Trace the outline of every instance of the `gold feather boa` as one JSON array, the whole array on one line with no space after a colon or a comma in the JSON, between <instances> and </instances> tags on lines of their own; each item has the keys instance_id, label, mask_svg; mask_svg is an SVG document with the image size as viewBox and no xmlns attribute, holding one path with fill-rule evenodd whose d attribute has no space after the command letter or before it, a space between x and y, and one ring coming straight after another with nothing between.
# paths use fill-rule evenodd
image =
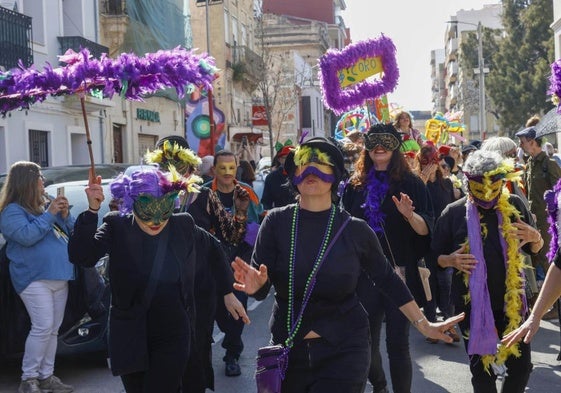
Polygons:
<instances>
[{"instance_id":1,"label":"gold feather boa","mask_svg":"<svg viewBox=\"0 0 561 393\"><path fill-rule=\"evenodd\" d=\"M522 313L524 308L523 299L525 281L522 273L525 266L523 256L519 250L519 241L515 235L516 231L516 227L512 224L511 217L516 219L520 218L520 214L516 208L508 202L510 194L507 188L503 187L496 207L502 215L503 219L502 227L500 229L500 235L504 237L507 245L506 256L507 254L506 269L506 273L505 312L508 322L503 334L505 335L519 327L522 322ZM510 356L520 357L521 353L517 344L508 347L500 343L496 354L488 354L482 355L483 367L488 373L491 364L503 365ZM464 273L464 283L469 290L469 275ZM486 237L487 229L482 224L482 236ZM470 302L470 294L468 293L465 298L466 305ZM469 245L466 239L467 251L469 254Z\"/></svg>"}]
</instances>

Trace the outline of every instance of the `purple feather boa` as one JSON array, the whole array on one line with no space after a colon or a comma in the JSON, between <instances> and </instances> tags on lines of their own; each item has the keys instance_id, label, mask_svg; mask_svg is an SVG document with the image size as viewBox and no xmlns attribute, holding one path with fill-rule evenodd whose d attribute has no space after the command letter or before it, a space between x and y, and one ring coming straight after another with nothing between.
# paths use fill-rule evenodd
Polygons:
<instances>
[{"instance_id":1,"label":"purple feather boa","mask_svg":"<svg viewBox=\"0 0 561 393\"><path fill-rule=\"evenodd\" d=\"M551 64L551 75L549 79L550 86L549 87L547 93L555 96L561 99L561 59L558 59ZM561 101L557 106L557 113L561 113Z\"/></svg>"},{"instance_id":2,"label":"purple feather boa","mask_svg":"<svg viewBox=\"0 0 561 393\"><path fill-rule=\"evenodd\" d=\"M370 227L377 233L379 234L383 232L383 226L386 215L384 213L381 208L383 202L389 189L389 176L386 172L376 171L374 167L370 169L367 177L366 196L365 202L361 207L363 208Z\"/></svg>"},{"instance_id":3,"label":"purple feather boa","mask_svg":"<svg viewBox=\"0 0 561 393\"><path fill-rule=\"evenodd\" d=\"M558 226L558 214L559 210L558 201L560 196L561 190L561 178L554 186L552 190L545 191L544 197L546 204L548 214L547 218L549 225L548 231L551 236L551 240L549 246L547 257L550 262L552 261L559 246L558 243L559 239Z\"/></svg>"},{"instance_id":4,"label":"purple feather boa","mask_svg":"<svg viewBox=\"0 0 561 393\"><path fill-rule=\"evenodd\" d=\"M468 347L468 354L471 355L477 354L481 355L490 354L495 354L497 351L498 335L496 330L487 283L487 270L483 250L481 227L478 210L476 205L468 199L466 202L466 208L468 237L470 252L475 258L477 262L469 278L469 290L471 301L470 324L470 331ZM496 211L498 216L499 226L502 224L502 216L498 208ZM505 254L505 249L503 249L503 257Z\"/></svg>"},{"instance_id":5,"label":"purple feather boa","mask_svg":"<svg viewBox=\"0 0 561 393\"><path fill-rule=\"evenodd\" d=\"M141 101L143 96L167 88L174 88L180 98L193 91L196 86L210 91L217 70L213 58L205 54L197 55L192 51L178 47L171 50L162 50L139 57L132 53L124 53L113 60L104 53L99 60L91 58L88 49L82 49L78 54L70 50L59 59L68 65L54 69L48 62L42 71L36 70L34 66L26 68L20 62L20 66L7 72L0 73L0 113L5 114L9 111L17 109L27 109L31 104L44 101L48 96L57 96L69 94L85 94L94 90L101 90L104 97L110 98L117 94L127 99Z\"/></svg>"},{"instance_id":6,"label":"purple feather boa","mask_svg":"<svg viewBox=\"0 0 561 393\"><path fill-rule=\"evenodd\" d=\"M335 114L339 115L355 107L360 106L368 99L373 99L393 91L396 87L400 76L395 54L396 50L392 40L388 37L382 35L377 38L358 42L347 46L342 50L330 49L319 60L320 69L319 76L323 92L324 102ZM360 58L381 57L383 69L383 78L372 81L365 80L342 89L339 80L339 70L352 67Z\"/></svg>"}]
</instances>

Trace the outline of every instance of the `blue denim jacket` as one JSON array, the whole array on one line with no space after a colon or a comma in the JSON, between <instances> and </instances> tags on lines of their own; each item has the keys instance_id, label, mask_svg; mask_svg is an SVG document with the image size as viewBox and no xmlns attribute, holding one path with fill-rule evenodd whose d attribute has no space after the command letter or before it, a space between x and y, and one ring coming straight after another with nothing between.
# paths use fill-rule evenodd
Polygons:
<instances>
[{"instance_id":1,"label":"blue denim jacket","mask_svg":"<svg viewBox=\"0 0 561 393\"><path fill-rule=\"evenodd\" d=\"M18 204L10 202L0 214L0 230L8 243L6 251L10 264L10 271L12 282L17 293L20 294L31 282L41 280L74 280L74 266L69 262L67 246L68 237L73 227L75 219L70 214L65 221L59 214L55 216L48 212L37 215L31 214Z\"/></svg>"}]
</instances>

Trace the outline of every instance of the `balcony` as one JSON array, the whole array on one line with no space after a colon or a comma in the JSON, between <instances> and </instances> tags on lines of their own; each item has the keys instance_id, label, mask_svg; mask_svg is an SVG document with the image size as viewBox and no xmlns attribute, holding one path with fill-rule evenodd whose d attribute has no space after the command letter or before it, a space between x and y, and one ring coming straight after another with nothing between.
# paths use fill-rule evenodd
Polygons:
<instances>
[{"instance_id":1,"label":"balcony","mask_svg":"<svg viewBox=\"0 0 561 393\"><path fill-rule=\"evenodd\" d=\"M458 69L458 63L455 61L451 62L449 62L446 68L446 76L445 81L446 79L446 84L451 84L457 81Z\"/></svg>"},{"instance_id":2,"label":"balcony","mask_svg":"<svg viewBox=\"0 0 561 393\"><path fill-rule=\"evenodd\" d=\"M18 61L21 60L25 67L29 67L33 62L32 37L32 18L6 8L0 7L0 65L7 70L18 66Z\"/></svg>"},{"instance_id":3,"label":"balcony","mask_svg":"<svg viewBox=\"0 0 561 393\"><path fill-rule=\"evenodd\" d=\"M57 37L60 45L60 53L63 54L69 49L79 52L83 48L87 48L90 52L93 57L99 59L102 53L108 53L109 49L106 47L92 41L88 40L83 37L79 36L67 36L63 37Z\"/></svg>"},{"instance_id":4,"label":"balcony","mask_svg":"<svg viewBox=\"0 0 561 393\"><path fill-rule=\"evenodd\" d=\"M121 16L127 14L126 7L126 0L104 0L102 4L101 10L102 14L116 16Z\"/></svg>"},{"instance_id":5,"label":"balcony","mask_svg":"<svg viewBox=\"0 0 561 393\"><path fill-rule=\"evenodd\" d=\"M458 39L456 38L452 38L447 42L445 50L446 56L446 60L447 62L454 61L457 59L458 46Z\"/></svg>"},{"instance_id":6,"label":"balcony","mask_svg":"<svg viewBox=\"0 0 561 393\"><path fill-rule=\"evenodd\" d=\"M249 92L255 90L257 82L262 78L262 73L264 68L263 59L256 53L246 46L234 46L232 54L232 62L231 67L233 71L233 79L237 82L242 82Z\"/></svg>"}]
</instances>

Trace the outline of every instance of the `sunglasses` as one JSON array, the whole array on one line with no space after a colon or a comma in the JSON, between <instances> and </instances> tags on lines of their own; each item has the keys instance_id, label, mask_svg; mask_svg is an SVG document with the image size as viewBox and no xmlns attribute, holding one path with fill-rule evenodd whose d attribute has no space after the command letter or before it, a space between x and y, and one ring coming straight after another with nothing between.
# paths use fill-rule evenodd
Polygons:
<instances>
[{"instance_id":1,"label":"sunglasses","mask_svg":"<svg viewBox=\"0 0 561 393\"><path fill-rule=\"evenodd\" d=\"M393 151L397 149L400 145L400 141L395 135L388 133L370 133L365 136L365 148L368 152L374 150L377 146L381 146L383 148L388 151Z\"/></svg>"}]
</instances>

